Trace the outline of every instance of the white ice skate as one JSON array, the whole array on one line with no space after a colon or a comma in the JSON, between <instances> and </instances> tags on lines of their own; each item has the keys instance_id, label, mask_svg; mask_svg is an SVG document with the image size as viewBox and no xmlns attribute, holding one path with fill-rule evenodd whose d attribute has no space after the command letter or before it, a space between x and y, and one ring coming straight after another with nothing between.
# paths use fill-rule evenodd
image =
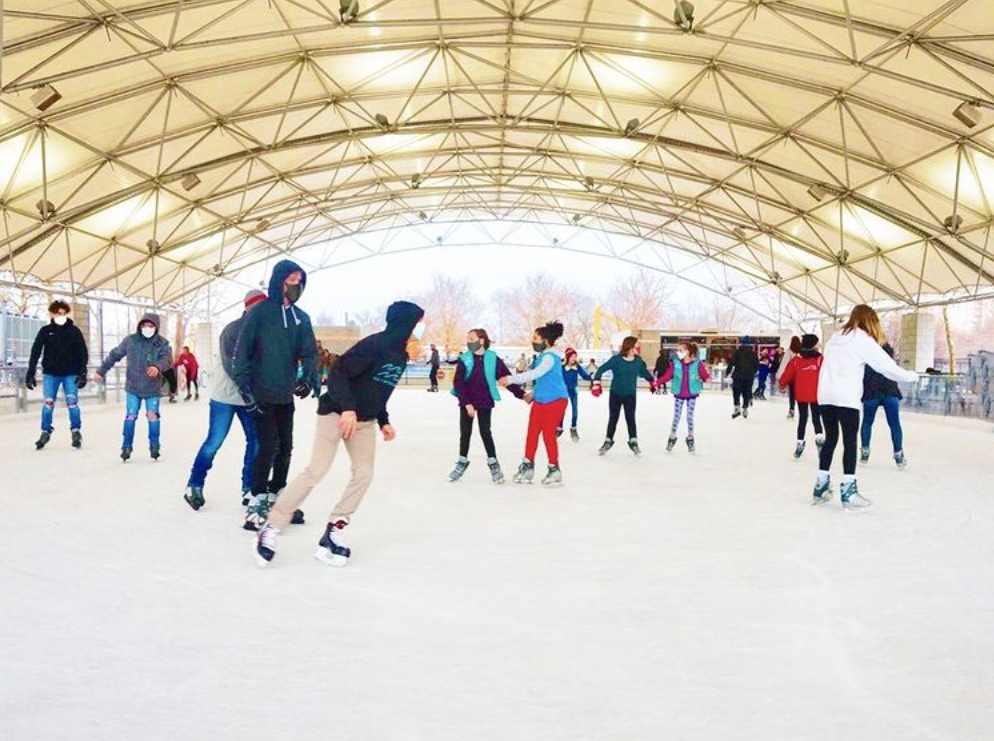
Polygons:
<instances>
[{"instance_id":1,"label":"white ice skate","mask_svg":"<svg viewBox=\"0 0 994 741\"><path fill-rule=\"evenodd\" d=\"M351 549L345 545L344 530L348 523L342 519L333 523L329 523L317 549L314 554L315 559L330 566L343 567L348 564L351 554Z\"/></svg>"}]
</instances>

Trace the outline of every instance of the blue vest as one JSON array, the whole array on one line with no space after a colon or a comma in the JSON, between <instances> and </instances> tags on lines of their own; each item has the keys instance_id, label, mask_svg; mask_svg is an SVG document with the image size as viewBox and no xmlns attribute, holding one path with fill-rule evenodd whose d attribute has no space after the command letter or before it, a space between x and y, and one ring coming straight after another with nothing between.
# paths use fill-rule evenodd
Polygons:
<instances>
[{"instance_id":1,"label":"blue vest","mask_svg":"<svg viewBox=\"0 0 994 741\"><path fill-rule=\"evenodd\" d=\"M694 360L691 364L686 365L678 359L674 363L674 373L671 382L671 391L677 395L682 392L684 367L689 367L689 375L688 388L691 396L699 396L703 388L703 382L700 375L700 360Z\"/></svg>"},{"instance_id":2,"label":"blue vest","mask_svg":"<svg viewBox=\"0 0 994 741\"><path fill-rule=\"evenodd\" d=\"M533 394L535 402L544 403L550 403L559 399L568 399L568 393L562 369L562 362L558 355L547 349L535 359L535 367L541 364L544 358L549 357L553 362L553 369L536 380Z\"/></svg>"},{"instance_id":3,"label":"blue vest","mask_svg":"<svg viewBox=\"0 0 994 741\"><path fill-rule=\"evenodd\" d=\"M490 350L486 350L483 355L483 359L484 375L489 387L491 396L495 402L501 399L496 378L497 361L497 357L496 353ZM460 355L460 359L465 367L466 371L465 380L468 380L472 373L475 362L475 353L467 351ZM450 392L453 396L457 396L454 387Z\"/></svg>"}]
</instances>

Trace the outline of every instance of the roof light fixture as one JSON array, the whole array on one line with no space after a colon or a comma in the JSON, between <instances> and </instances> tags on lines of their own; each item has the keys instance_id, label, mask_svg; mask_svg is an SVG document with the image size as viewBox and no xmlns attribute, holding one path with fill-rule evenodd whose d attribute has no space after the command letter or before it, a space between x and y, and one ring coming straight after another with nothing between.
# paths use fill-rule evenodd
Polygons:
<instances>
[{"instance_id":1,"label":"roof light fixture","mask_svg":"<svg viewBox=\"0 0 994 741\"><path fill-rule=\"evenodd\" d=\"M377 123L381 128L386 129L390 128L390 121L385 115L381 113L377 113L374 118Z\"/></svg>"},{"instance_id":2,"label":"roof light fixture","mask_svg":"<svg viewBox=\"0 0 994 741\"><path fill-rule=\"evenodd\" d=\"M421 211L418 215L419 219L423 221L427 221L429 217L428 216L425 211Z\"/></svg>"},{"instance_id":3,"label":"roof light fixture","mask_svg":"<svg viewBox=\"0 0 994 741\"><path fill-rule=\"evenodd\" d=\"M51 202L45 199L37 201L36 208L43 219L49 219L55 214L56 208Z\"/></svg>"},{"instance_id":4,"label":"roof light fixture","mask_svg":"<svg viewBox=\"0 0 994 741\"><path fill-rule=\"evenodd\" d=\"M159 253L161 249L161 244L157 240L153 239L149 239L146 243L147 248L150 255L154 255Z\"/></svg>"},{"instance_id":5,"label":"roof light fixture","mask_svg":"<svg viewBox=\"0 0 994 741\"><path fill-rule=\"evenodd\" d=\"M35 92L30 96L31 103L41 112L45 111L61 99L62 95L51 85L46 84L36 88Z\"/></svg>"},{"instance_id":6,"label":"roof light fixture","mask_svg":"<svg viewBox=\"0 0 994 741\"><path fill-rule=\"evenodd\" d=\"M419 189L423 181L423 176L419 173L415 173L411 179L411 189Z\"/></svg>"},{"instance_id":7,"label":"roof light fixture","mask_svg":"<svg viewBox=\"0 0 994 741\"><path fill-rule=\"evenodd\" d=\"M252 233L257 234L266 230L271 226L271 222L266 219L259 219L256 223L252 229Z\"/></svg>"},{"instance_id":8,"label":"roof light fixture","mask_svg":"<svg viewBox=\"0 0 994 741\"><path fill-rule=\"evenodd\" d=\"M817 201L821 201L829 195L830 195L830 191L822 185L816 183L811 185L807 191L810 196Z\"/></svg>"},{"instance_id":9,"label":"roof light fixture","mask_svg":"<svg viewBox=\"0 0 994 741\"><path fill-rule=\"evenodd\" d=\"M183 189L188 192L200 185L201 181L199 177L194 173L190 173L183 177L180 182Z\"/></svg>"},{"instance_id":10,"label":"roof light fixture","mask_svg":"<svg viewBox=\"0 0 994 741\"><path fill-rule=\"evenodd\" d=\"M963 224L963 217L958 214L953 214L944 219L944 225L949 232L953 233L957 233Z\"/></svg>"},{"instance_id":11,"label":"roof light fixture","mask_svg":"<svg viewBox=\"0 0 994 741\"><path fill-rule=\"evenodd\" d=\"M953 116L964 125L969 128L973 128L977 126L980 121L981 112L978 106L969 102L963 102L953 112Z\"/></svg>"},{"instance_id":12,"label":"roof light fixture","mask_svg":"<svg viewBox=\"0 0 994 741\"><path fill-rule=\"evenodd\" d=\"M737 238L741 240L746 240L747 234L744 228L740 226L735 226L732 231Z\"/></svg>"},{"instance_id":13,"label":"roof light fixture","mask_svg":"<svg viewBox=\"0 0 994 741\"><path fill-rule=\"evenodd\" d=\"M574 214L571 220L574 225L578 224L580 222L582 218L581 214Z\"/></svg>"},{"instance_id":14,"label":"roof light fixture","mask_svg":"<svg viewBox=\"0 0 994 741\"><path fill-rule=\"evenodd\" d=\"M640 120L637 118L633 118L626 123L625 132L625 136L631 136L637 130L640 124Z\"/></svg>"},{"instance_id":15,"label":"roof light fixture","mask_svg":"<svg viewBox=\"0 0 994 741\"><path fill-rule=\"evenodd\" d=\"M675 5L674 22L685 31L691 31L693 27L694 15L694 5L687 0L675 0Z\"/></svg>"},{"instance_id":16,"label":"roof light fixture","mask_svg":"<svg viewBox=\"0 0 994 741\"><path fill-rule=\"evenodd\" d=\"M591 191L595 190L596 184L594 178L591 176L586 176L584 180L584 184L587 189Z\"/></svg>"},{"instance_id":17,"label":"roof light fixture","mask_svg":"<svg viewBox=\"0 0 994 741\"><path fill-rule=\"evenodd\" d=\"M344 24L348 24L357 18L359 11L359 0L340 0L340 8L341 22Z\"/></svg>"}]
</instances>

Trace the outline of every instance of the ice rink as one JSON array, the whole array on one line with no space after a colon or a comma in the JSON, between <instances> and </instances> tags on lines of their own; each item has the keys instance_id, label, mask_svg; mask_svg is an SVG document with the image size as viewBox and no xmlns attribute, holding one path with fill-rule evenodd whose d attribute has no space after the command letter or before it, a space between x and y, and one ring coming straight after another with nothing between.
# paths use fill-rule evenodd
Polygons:
<instances>
[{"instance_id":1,"label":"ice rink","mask_svg":"<svg viewBox=\"0 0 994 741\"><path fill-rule=\"evenodd\" d=\"M729 397L705 394L698 407L698 455L664 451L672 397L639 397L642 457L636 460L623 443L599 459L607 401L581 396L581 443L563 442L564 488L492 486L477 438L467 479L455 486L445 480L456 456L457 411L449 395L401 389L391 404L398 441L380 445L376 480L351 528L352 562L345 570L326 567L311 558L324 519L348 472L344 451L331 475L304 506L309 524L288 530L273 568L257 571L250 553L254 537L240 529L238 471L243 439L236 425L207 482L205 509L195 514L181 499L192 459L206 432L207 401L164 406L162 461L148 460L142 419L133 462L118 461L121 406L84 408L84 450L70 449L64 407L57 410L55 439L36 453L37 414L0 417L0 451L6 519L0 563L0 737L17 741L327 739L356 741L585 740L967 741L994 738L994 498L991 494L994 438L989 423L905 415L909 469L894 469L884 419L878 417L873 458L860 472L861 488L875 503L868 513L844 514L837 502L813 509L808 500L816 466L813 441L801 463L791 460L794 432L781 399L758 404L751 419L731 421ZM527 408L511 398L495 414L495 435L508 477L520 459ZM303 468L309 452L315 401L298 404L294 472Z\"/></svg>"}]
</instances>

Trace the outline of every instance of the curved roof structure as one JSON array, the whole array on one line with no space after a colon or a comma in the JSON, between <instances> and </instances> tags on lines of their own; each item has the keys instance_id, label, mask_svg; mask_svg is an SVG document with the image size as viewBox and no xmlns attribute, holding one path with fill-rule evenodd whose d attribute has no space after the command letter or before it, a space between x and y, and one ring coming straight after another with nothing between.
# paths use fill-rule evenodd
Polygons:
<instances>
[{"instance_id":1,"label":"curved roof structure","mask_svg":"<svg viewBox=\"0 0 994 741\"><path fill-rule=\"evenodd\" d=\"M728 270L826 313L862 300L908 306L980 296L994 289L994 19L989 0L548 0L39 0L5 0L0 78L0 271L91 291L110 290L181 304L213 279L229 279L292 251L313 268L431 244L441 236L472 228L499 244L524 223L554 246L598 252L680 275L719 291L738 292Z\"/></svg>"}]
</instances>

